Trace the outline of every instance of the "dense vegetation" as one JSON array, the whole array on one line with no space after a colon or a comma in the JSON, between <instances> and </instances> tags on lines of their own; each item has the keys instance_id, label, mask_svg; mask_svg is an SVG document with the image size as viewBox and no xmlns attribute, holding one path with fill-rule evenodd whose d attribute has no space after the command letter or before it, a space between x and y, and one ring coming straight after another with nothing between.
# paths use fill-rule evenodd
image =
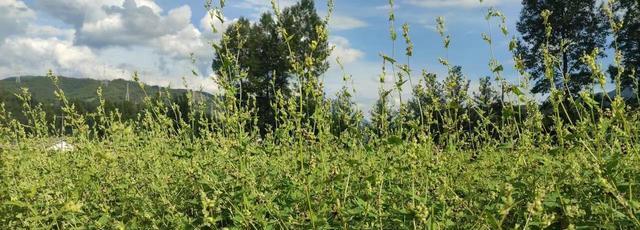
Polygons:
<instances>
[{"instance_id":1,"label":"dense vegetation","mask_svg":"<svg viewBox=\"0 0 640 230\"><path fill-rule=\"evenodd\" d=\"M61 85L61 78L49 73L54 98L63 116L62 127L50 123L51 113L45 112L43 103L34 103L31 96L41 92L25 89L16 93L21 115L8 113L4 102L0 108L0 225L7 228L188 229L198 228L271 229L440 229L444 228L461 229L569 229L588 228L627 229L640 228L640 196L637 188L640 177L640 115L637 108L638 86L625 83L638 79L632 63L634 45L611 46L617 55L610 69L602 68L600 49L588 50L580 54L554 42L579 47L580 43L555 38L554 28L571 29L565 24L572 20L555 20L553 10L575 6L577 10L599 19L613 37L625 36L626 26L638 28L627 14L634 14L635 1L610 1L601 6L577 0L580 4L546 7L541 3L562 4L567 1L526 1L519 27L525 40L514 40L509 48L514 54L515 67L523 77L516 85L503 78L504 67L491 56L489 66L494 75L482 79L480 90L472 96L462 69L443 57L439 62L450 71L441 78L425 71L418 74L394 55L383 55L380 96L368 120L353 104L350 76L344 75L344 87L334 100L325 98L320 77L326 65L327 20L316 16L314 2L305 0L281 12L274 2L274 13L254 24L241 20L227 30L221 42L212 46L217 55L213 65L222 95L201 100L190 90L179 103L168 89L152 91L140 86L141 110L127 120L119 110L107 110L106 86L96 86L95 110L80 111ZM284 66L270 66L256 61L258 42L243 43L231 37L272 40L273 48L282 53ZM389 15L391 41L403 40L407 60L413 55L409 24L397 32L393 5ZM491 8L487 13L488 23L497 23L507 37L503 14ZM436 20L445 50L452 46L443 17ZM222 19L223 0L216 4L206 2L212 18ZM550 94L543 105L528 92L541 90ZM50 147L62 139L74 146L60 151ZM595 93L605 91L608 74L616 87L615 93ZM306 17L317 19L312 25L286 22ZM411 84L413 98L401 98L404 84ZM542 23L543 27L526 29L529 16L533 24ZM493 49L493 39L489 32L482 36ZM573 81L574 73L590 80ZM626 37L625 44L637 44L633 37ZM605 45L588 43L589 47L605 49ZM635 91L624 98L622 91ZM384 85L393 80L393 88ZM241 32L252 36L237 36Z\"/></svg>"},{"instance_id":2,"label":"dense vegetation","mask_svg":"<svg viewBox=\"0 0 640 230\"><path fill-rule=\"evenodd\" d=\"M80 113L94 112L99 104L98 96L96 92L99 87L101 88L105 102L105 110L109 112L117 110L125 120L130 120L136 118L137 114L143 109L143 98L145 98L145 93L152 97L157 97L164 91L171 95L172 101L186 108L186 96L187 90L179 89L168 89L155 86L141 85L134 81L120 79L104 81L89 79L58 77L58 84L61 90L65 93L65 97L73 104ZM4 104L6 112L13 115L15 118L24 123L27 119L22 112L22 104L16 95L20 95L23 87L28 89L31 97L30 104L35 105L42 104L43 111L48 114L50 119L55 119L51 116L60 116L64 115L59 102L54 95L55 89L52 85L51 79L45 76L22 76L19 78L13 77L0 80L0 101ZM211 98L210 94L202 92L195 92L196 100Z\"/></svg>"}]
</instances>

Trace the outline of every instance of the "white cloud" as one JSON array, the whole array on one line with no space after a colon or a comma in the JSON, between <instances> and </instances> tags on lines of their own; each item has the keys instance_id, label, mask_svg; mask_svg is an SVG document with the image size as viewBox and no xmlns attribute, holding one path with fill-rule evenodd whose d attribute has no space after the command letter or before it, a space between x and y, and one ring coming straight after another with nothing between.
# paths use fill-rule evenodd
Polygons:
<instances>
[{"instance_id":1,"label":"white cloud","mask_svg":"<svg viewBox=\"0 0 640 230\"><path fill-rule=\"evenodd\" d=\"M191 10L189 6L184 6L170 10L166 16L160 15L147 6L139 5L133 0L125 0L122 6L118 6L102 7L105 16L99 19L93 20L85 20L81 27L77 28L78 32L76 43L85 44L93 47L120 46L143 45L154 39L169 35L176 34L190 26Z\"/></svg>"},{"instance_id":2,"label":"white cloud","mask_svg":"<svg viewBox=\"0 0 640 230\"><path fill-rule=\"evenodd\" d=\"M213 12L205 14L201 19L199 25L204 37L208 40L212 40L216 41L220 40L224 32L231 24L235 23L238 19L229 20L228 18L222 16L222 21L215 17ZM217 30L214 33L213 29Z\"/></svg>"},{"instance_id":3,"label":"white cloud","mask_svg":"<svg viewBox=\"0 0 640 230\"><path fill-rule=\"evenodd\" d=\"M76 31L76 37L75 44L86 45L93 48L104 48L110 46L119 46L128 47L138 45L145 46L158 44L157 39L165 40L171 36L177 37L185 34L185 31L193 28L191 21L191 8L186 5L170 10L165 14L163 9L152 0L36 0L35 6L37 10L41 11L74 27Z\"/></svg>"},{"instance_id":4,"label":"white cloud","mask_svg":"<svg viewBox=\"0 0 640 230\"><path fill-rule=\"evenodd\" d=\"M184 60L172 60L165 71L161 71L153 62L145 62L149 60L158 59L163 56L151 49L143 48L124 49L120 48L110 48L95 54L88 46L75 46L72 41L60 40L56 38L45 39L41 38L27 38L23 37L17 38L7 38L5 43L0 46L0 53L5 54L0 57L0 76L6 77L20 74L25 75L43 75L50 69L56 74L71 77L78 77L98 79L114 79L119 78L130 79L133 70L139 72L141 80L147 84L180 88L202 89L208 92L217 92L217 87L210 74L205 72L203 77L195 77L191 75L190 61ZM144 61L136 61L144 58Z\"/></svg>"},{"instance_id":5,"label":"white cloud","mask_svg":"<svg viewBox=\"0 0 640 230\"><path fill-rule=\"evenodd\" d=\"M407 3L417 6L423 7L434 8L453 7L472 8L484 6L488 6L500 4L501 0L484 0L481 4L480 0L407 0Z\"/></svg>"},{"instance_id":6,"label":"white cloud","mask_svg":"<svg viewBox=\"0 0 640 230\"><path fill-rule=\"evenodd\" d=\"M389 11L391 8L389 4L384 4L386 5L379 5L374 8L377 10L382 10ZM400 9L400 6L397 4L394 5L394 10L396 10Z\"/></svg>"},{"instance_id":7,"label":"white cloud","mask_svg":"<svg viewBox=\"0 0 640 230\"><path fill-rule=\"evenodd\" d=\"M191 23L192 12L190 7L186 5L169 10L165 15L161 13L165 11L151 0L99 0L89 7L87 0L52 0L55 4L49 2L53 9L63 2L74 2L83 7L70 11L78 15L91 15L91 17L80 17L81 22L74 21L76 30L75 45L85 45L94 49L102 49L122 47L132 51L141 48L149 48L158 55L176 60L190 60L190 54L194 53L199 62L200 70L205 73L206 67L210 66L211 56L211 50L207 48L207 40L211 38L203 35L200 29ZM159 60L159 57L154 57L153 60Z\"/></svg>"},{"instance_id":8,"label":"white cloud","mask_svg":"<svg viewBox=\"0 0 640 230\"><path fill-rule=\"evenodd\" d=\"M21 1L7 0L0 0L0 17L9 17L13 20L6 20L2 19L0 23L5 22L13 22L21 27L21 33L15 33L12 36L0 41L0 62L0 74L5 75L16 74L16 69L28 70L32 73L44 74L49 68L62 70L74 74L83 73L87 73L94 63L95 57L92 51L87 47L73 45L74 30L61 29L51 26L43 26L33 24L37 14ZM5 33L11 31L11 27L6 28L3 26L0 33Z\"/></svg>"},{"instance_id":9,"label":"white cloud","mask_svg":"<svg viewBox=\"0 0 640 230\"><path fill-rule=\"evenodd\" d=\"M86 21L92 21L104 17L105 13L102 9L103 6L109 6L122 5L123 0L36 0L34 8L40 12L46 13L55 18L57 18L68 24L72 25L75 27L80 27Z\"/></svg>"},{"instance_id":10,"label":"white cloud","mask_svg":"<svg viewBox=\"0 0 640 230\"><path fill-rule=\"evenodd\" d=\"M271 1L267 0L236 0L233 6L240 8L253 10L251 11L255 12L253 16L257 18L261 14L265 12L270 12L272 9ZM277 6L281 9L291 6L298 2L298 0L279 0L276 2L280 5Z\"/></svg>"},{"instance_id":11,"label":"white cloud","mask_svg":"<svg viewBox=\"0 0 640 230\"><path fill-rule=\"evenodd\" d=\"M350 43L348 39L338 36L333 36L330 40L330 45L334 47L333 51L330 57L331 61L335 61L339 57L341 64L347 64L355 62L364 57L364 52L360 50L356 49L350 47Z\"/></svg>"},{"instance_id":12,"label":"white cloud","mask_svg":"<svg viewBox=\"0 0 640 230\"><path fill-rule=\"evenodd\" d=\"M29 75L44 75L49 69L63 76L101 79L130 78L132 71L139 71L142 81L148 84L184 88L186 83L190 88L216 92L217 88L211 77L210 63L212 52L207 46L207 37L202 34L202 30L191 23L191 10L189 6L183 6L165 11L152 0L37 0L34 4L37 11L33 11L21 1L11 0L0 0L0 77L14 76L18 74ZM36 12L48 14L72 27L61 26L53 24L36 24ZM194 53L199 60L194 65L188 57L190 53ZM191 75L192 68L201 73L202 77L195 77Z\"/></svg>"},{"instance_id":13,"label":"white cloud","mask_svg":"<svg viewBox=\"0 0 640 230\"><path fill-rule=\"evenodd\" d=\"M194 53L205 48L205 44L201 36L201 32L192 25L191 24L185 28L177 33L173 34L165 35L154 40L153 45L158 48L159 51L172 57L179 57L186 58L190 53Z\"/></svg>"},{"instance_id":14,"label":"white cloud","mask_svg":"<svg viewBox=\"0 0 640 230\"><path fill-rule=\"evenodd\" d=\"M28 8L24 2L19 0L0 0L0 43L5 38L12 35L19 34L25 32L26 28L31 21L35 19L35 12Z\"/></svg>"},{"instance_id":15,"label":"white cloud","mask_svg":"<svg viewBox=\"0 0 640 230\"><path fill-rule=\"evenodd\" d=\"M74 46L71 41L60 40L56 38L50 38L46 39L40 38L30 38L21 37L17 38L9 38L5 40L5 43L0 46L0 53L4 53L0 58L0 65L7 67L22 69L22 71L27 71L31 74L45 74L48 68L71 75L76 76L91 76L95 71L94 67L98 64L92 51L87 47ZM16 73L1 73L4 75Z\"/></svg>"},{"instance_id":16,"label":"white cloud","mask_svg":"<svg viewBox=\"0 0 640 230\"><path fill-rule=\"evenodd\" d=\"M159 14L163 12L163 9L154 2L154 0L134 0L138 7L139 5L140 7L142 6L150 8L154 13Z\"/></svg>"},{"instance_id":17,"label":"white cloud","mask_svg":"<svg viewBox=\"0 0 640 230\"><path fill-rule=\"evenodd\" d=\"M331 19L331 20L329 25L330 29L341 31L339 30L348 30L360 28L368 26L368 24L364 21L352 17L341 15L334 15Z\"/></svg>"},{"instance_id":18,"label":"white cloud","mask_svg":"<svg viewBox=\"0 0 640 230\"><path fill-rule=\"evenodd\" d=\"M57 38L61 40L73 41L75 34L75 29L63 29L52 26L46 25L40 25L30 24L26 29L24 36L34 38Z\"/></svg>"},{"instance_id":19,"label":"white cloud","mask_svg":"<svg viewBox=\"0 0 640 230\"><path fill-rule=\"evenodd\" d=\"M93 21L104 17L105 15L103 8L115 6L123 6L127 0L35 0L35 9L39 11L45 12L52 16L61 20L66 23L79 27L86 21ZM156 4L153 0L135 0L134 3L138 6L147 8L156 14L159 14L163 12L162 8Z\"/></svg>"}]
</instances>

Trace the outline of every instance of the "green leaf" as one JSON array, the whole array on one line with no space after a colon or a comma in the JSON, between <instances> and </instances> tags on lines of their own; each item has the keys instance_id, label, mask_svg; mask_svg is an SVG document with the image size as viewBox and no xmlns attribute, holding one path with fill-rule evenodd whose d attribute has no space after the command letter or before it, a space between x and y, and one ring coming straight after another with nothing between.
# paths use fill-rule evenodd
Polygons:
<instances>
[{"instance_id":1,"label":"green leaf","mask_svg":"<svg viewBox=\"0 0 640 230\"><path fill-rule=\"evenodd\" d=\"M294 36L295 35L290 35L292 36L287 36L286 39L287 42L289 42L293 40Z\"/></svg>"},{"instance_id":2,"label":"green leaf","mask_svg":"<svg viewBox=\"0 0 640 230\"><path fill-rule=\"evenodd\" d=\"M383 59L393 64L395 64L397 61L394 59L390 57L385 55L380 55L384 58Z\"/></svg>"},{"instance_id":3,"label":"green leaf","mask_svg":"<svg viewBox=\"0 0 640 230\"><path fill-rule=\"evenodd\" d=\"M493 72L500 72L504 71L504 67L501 65L499 65L493 69Z\"/></svg>"},{"instance_id":4,"label":"green leaf","mask_svg":"<svg viewBox=\"0 0 640 230\"><path fill-rule=\"evenodd\" d=\"M223 65L222 64L221 62L215 61L214 61L212 65L212 69L215 71L217 71L221 69Z\"/></svg>"},{"instance_id":5,"label":"green leaf","mask_svg":"<svg viewBox=\"0 0 640 230\"><path fill-rule=\"evenodd\" d=\"M517 47L517 43L515 39L513 39L509 44L509 49L510 51L514 51Z\"/></svg>"},{"instance_id":6,"label":"green leaf","mask_svg":"<svg viewBox=\"0 0 640 230\"><path fill-rule=\"evenodd\" d=\"M524 93L518 88L520 87L514 86L512 88L511 86L511 91L518 96L519 96L519 97L524 95Z\"/></svg>"},{"instance_id":7,"label":"green leaf","mask_svg":"<svg viewBox=\"0 0 640 230\"><path fill-rule=\"evenodd\" d=\"M403 144L403 140L399 137L394 135L395 136L392 136L387 139L387 143L391 145L397 145L395 146Z\"/></svg>"},{"instance_id":8,"label":"green leaf","mask_svg":"<svg viewBox=\"0 0 640 230\"><path fill-rule=\"evenodd\" d=\"M393 91L391 90L386 90L388 91L384 91L381 96L381 98L385 98L389 96L388 95Z\"/></svg>"},{"instance_id":9,"label":"green leaf","mask_svg":"<svg viewBox=\"0 0 640 230\"><path fill-rule=\"evenodd\" d=\"M406 80L396 83L396 87L399 88L403 86L405 83L406 85L407 80Z\"/></svg>"},{"instance_id":10,"label":"green leaf","mask_svg":"<svg viewBox=\"0 0 640 230\"><path fill-rule=\"evenodd\" d=\"M211 45L214 49L214 50L218 51L223 49L222 48L219 44L213 43L211 43Z\"/></svg>"},{"instance_id":11,"label":"green leaf","mask_svg":"<svg viewBox=\"0 0 640 230\"><path fill-rule=\"evenodd\" d=\"M599 103L592 98L591 95L585 92L582 92L579 94L582 100L591 108L597 107Z\"/></svg>"}]
</instances>

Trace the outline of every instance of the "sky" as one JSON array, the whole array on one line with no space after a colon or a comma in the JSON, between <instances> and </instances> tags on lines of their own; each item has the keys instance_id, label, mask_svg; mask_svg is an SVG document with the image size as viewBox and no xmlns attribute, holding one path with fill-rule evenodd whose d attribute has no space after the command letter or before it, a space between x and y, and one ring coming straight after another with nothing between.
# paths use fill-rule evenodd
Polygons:
<instances>
[{"instance_id":1,"label":"sky","mask_svg":"<svg viewBox=\"0 0 640 230\"><path fill-rule=\"evenodd\" d=\"M263 12L270 10L270 0L227 0L223 11L226 23L212 22L204 6L203 0L0 0L0 78L22 75L42 75L51 70L58 75L99 79L130 79L134 71L139 72L141 80L148 84L184 88L202 89L209 92L218 92L210 66L214 54L209 43L219 41L221 35L211 32L211 22L221 31L241 16L255 21ZM407 23L410 27L410 35L415 47L413 57L408 60L414 72L413 79L416 83L423 69L444 76L447 70L437 60L446 56L452 65L461 65L473 91L480 77L491 75L488 65L492 49L496 59L504 65L506 78L517 82L517 74L511 67L513 62L507 47L512 37L517 36L515 26L520 10L519 0L445 0L395 0L396 26L400 34L402 24ZM354 100L366 112L377 99L382 59L380 54L392 56L394 45L389 37L388 15L390 8L387 0L335 0L335 9L330 25L330 43L334 48L330 60L331 67L324 75L326 92L330 98L343 86L342 77L345 73L351 75L356 92ZM507 15L508 36L501 35L497 20L487 22L484 18L491 6ZM447 33L451 35L451 46L448 52L443 48L442 41L436 30L436 19L439 15L445 18ZM404 42L400 38L395 45L395 58L406 62ZM315 0L318 11L323 15L327 13L326 0ZM493 34L493 50L482 38L482 33ZM293 5L296 0L278 0L280 8ZM336 57L345 65L341 70L336 63ZM194 69L200 76L192 76Z\"/></svg>"}]
</instances>

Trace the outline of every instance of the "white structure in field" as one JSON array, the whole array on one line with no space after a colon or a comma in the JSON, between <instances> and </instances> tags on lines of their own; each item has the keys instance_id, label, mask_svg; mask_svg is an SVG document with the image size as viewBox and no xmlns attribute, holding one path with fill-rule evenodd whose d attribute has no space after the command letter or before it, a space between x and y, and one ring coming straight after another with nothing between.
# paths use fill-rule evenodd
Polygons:
<instances>
[{"instance_id":1,"label":"white structure in field","mask_svg":"<svg viewBox=\"0 0 640 230\"><path fill-rule=\"evenodd\" d=\"M51 151L63 152L67 152L75 150L75 147L72 145L64 141L60 141L47 149Z\"/></svg>"},{"instance_id":2,"label":"white structure in field","mask_svg":"<svg viewBox=\"0 0 640 230\"><path fill-rule=\"evenodd\" d=\"M16 83L19 85L21 82L21 77L22 75L21 70L18 66L18 74L16 78Z\"/></svg>"}]
</instances>

